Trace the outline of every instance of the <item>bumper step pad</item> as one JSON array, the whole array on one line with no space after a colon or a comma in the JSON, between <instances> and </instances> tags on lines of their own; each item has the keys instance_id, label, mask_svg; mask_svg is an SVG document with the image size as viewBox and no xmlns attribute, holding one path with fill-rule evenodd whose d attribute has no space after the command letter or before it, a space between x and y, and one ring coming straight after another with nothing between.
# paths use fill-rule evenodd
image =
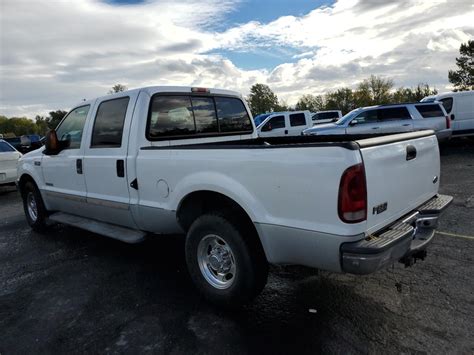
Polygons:
<instances>
[{"instance_id":1,"label":"bumper step pad","mask_svg":"<svg viewBox=\"0 0 474 355\"><path fill-rule=\"evenodd\" d=\"M444 195L437 195L417 209L421 214L437 214L441 213L444 209L448 207L451 202L452 202L453 198L452 196Z\"/></svg>"}]
</instances>

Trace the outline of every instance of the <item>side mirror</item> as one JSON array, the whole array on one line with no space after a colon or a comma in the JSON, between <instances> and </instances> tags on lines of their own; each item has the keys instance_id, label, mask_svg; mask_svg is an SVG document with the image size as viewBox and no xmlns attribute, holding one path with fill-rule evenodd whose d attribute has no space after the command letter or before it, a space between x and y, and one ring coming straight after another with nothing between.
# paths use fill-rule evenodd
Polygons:
<instances>
[{"instance_id":1,"label":"side mirror","mask_svg":"<svg viewBox=\"0 0 474 355\"><path fill-rule=\"evenodd\" d=\"M349 124L350 126L354 126L359 122L357 120L353 120L352 121L351 120Z\"/></svg>"},{"instance_id":2,"label":"side mirror","mask_svg":"<svg viewBox=\"0 0 474 355\"><path fill-rule=\"evenodd\" d=\"M451 120L454 120L455 119L455 115L453 114L451 114Z\"/></svg>"},{"instance_id":3,"label":"side mirror","mask_svg":"<svg viewBox=\"0 0 474 355\"><path fill-rule=\"evenodd\" d=\"M334 118L333 117L332 122L336 122L340 119L338 118Z\"/></svg>"},{"instance_id":4,"label":"side mirror","mask_svg":"<svg viewBox=\"0 0 474 355\"><path fill-rule=\"evenodd\" d=\"M56 131L53 129L46 134L45 141L45 150L42 152L47 155L55 155L59 153L61 149L60 148L60 143L57 137Z\"/></svg>"}]
</instances>

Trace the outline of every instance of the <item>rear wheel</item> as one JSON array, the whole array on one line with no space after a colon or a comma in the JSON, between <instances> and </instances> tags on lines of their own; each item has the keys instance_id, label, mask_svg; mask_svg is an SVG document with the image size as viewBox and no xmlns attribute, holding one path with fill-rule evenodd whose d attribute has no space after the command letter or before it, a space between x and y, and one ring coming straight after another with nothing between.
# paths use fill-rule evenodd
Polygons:
<instances>
[{"instance_id":1,"label":"rear wheel","mask_svg":"<svg viewBox=\"0 0 474 355\"><path fill-rule=\"evenodd\" d=\"M244 223L239 223L224 215L212 214L205 214L195 220L189 229L186 239L186 260L190 274L199 291L210 301L226 307L234 307L246 303L255 297L264 287L267 279L268 271L268 265L260 246L249 228L245 228Z\"/></svg>"},{"instance_id":2,"label":"rear wheel","mask_svg":"<svg viewBox=\"0 0 474 355\"><path fill-rule=\"evenodd\" d=\"M31 182L27 182L24 186L22 190L23 205L26 218L28 223L33 230L40 232L44 231L46 227L47 212L45 207L40 193L38 189L35 184Z\"/></svg>"}]
</instances>

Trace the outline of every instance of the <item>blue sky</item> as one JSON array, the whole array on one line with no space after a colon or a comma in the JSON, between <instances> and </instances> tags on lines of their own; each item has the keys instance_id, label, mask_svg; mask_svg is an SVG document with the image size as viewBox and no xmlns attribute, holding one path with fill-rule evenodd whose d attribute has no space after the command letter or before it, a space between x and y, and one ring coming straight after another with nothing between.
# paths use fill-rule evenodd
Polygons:
<instances>
[{"instance_id":1,"label":"blue sky","mask_svg":"<svg viewBox=\"0 0 474 355\"><path fill-rule=\"evenodd\" d=\"M83 99L102 96L117 82L132 88L156 85L176 85L214 87L235 90L246 96L254 83L267 84L286 104L293 105L304 94L322 95L343 87L353 87L372 74L394 80L395 88L426 83L440 91L450 91L447 72L454 67L460 44L474 38L474 3L470 0L446 0L230 0L13 0L0 0L0 115L33 117L57 109L67 109Z\"/></svg>"},{"instance_id":2,"label":"blue sky","mask_svg":"<svg viewBox=\"0 0 474 355\"><path fill-rule=\"evenodd\" d=\"M235 8L226 14L224 21L217 21L211 24L207 27L213 30L225 30L231 27L253 21L257 21L263 23L267 23L275 20L283 16L295 16L300 17L306 15L312 10L333 4L335 1L325 0L243 0L237 4ZM293 62L297 60L294 56L305 52L304 50L278 46L280 47L261 48L250 50L226 50L222 49L206 52L209 54L217 54L227 58L243 69L270 69L275 67L279 64ZM117 6L138 5L147 2L144 0L105 0L106 3Z\"/></svg>"}]
</instances>

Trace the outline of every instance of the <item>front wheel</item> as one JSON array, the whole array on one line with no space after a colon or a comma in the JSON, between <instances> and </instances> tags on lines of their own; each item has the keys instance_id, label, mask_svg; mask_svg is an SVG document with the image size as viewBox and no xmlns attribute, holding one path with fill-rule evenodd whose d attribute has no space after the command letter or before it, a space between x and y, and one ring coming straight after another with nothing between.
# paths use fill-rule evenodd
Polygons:
<instances>
[{"instance_id":1,"label":"front wheel","mask_svg":"<svg viewBox=\"0 0 474 355\"><path fill-rule=\"evenodd\" d=\"M22 194L23 204L25 215L28 223L32 229L38 232L43 232L46 228L47 211L45 207L40 193L36 185L31 182L27 182L22 190Z\"/></svg>"},{"instance_id":2,"label":"front wheel","mask_svg":"<svg viewBox=\"0 0 474 355\"><path fill-rule=\"evenodd\" d=\"M266 283L268 271L268 265L259 244L250 230L243 227L244 223L239 223L221 215L213 214L207 214L200 217L191 225L186 238L186 260L190 274L199 291L210 301L226 307L235 307L248 302L262 290Z\"/></svg>"}]
</instances>

